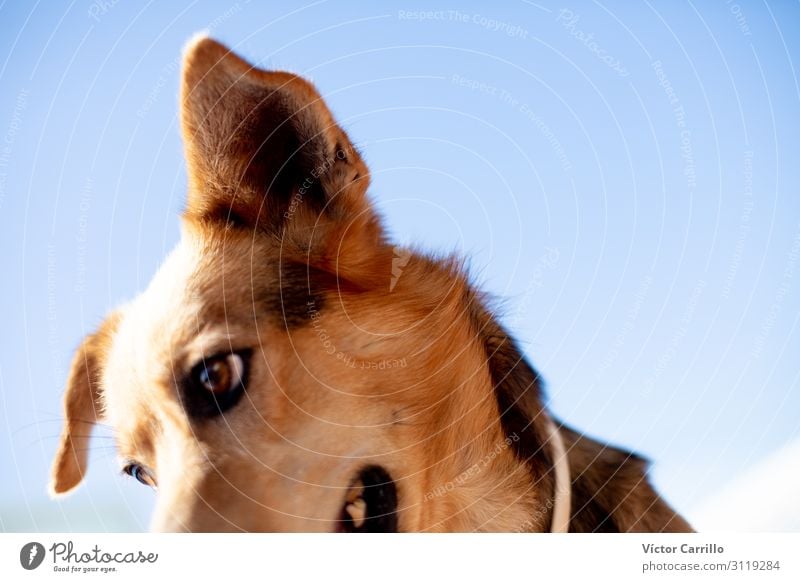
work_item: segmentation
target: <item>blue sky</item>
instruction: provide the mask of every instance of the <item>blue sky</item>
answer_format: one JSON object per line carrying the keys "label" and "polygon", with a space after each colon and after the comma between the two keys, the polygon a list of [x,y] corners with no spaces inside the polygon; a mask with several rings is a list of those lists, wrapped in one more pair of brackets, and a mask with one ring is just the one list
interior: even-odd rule
{"label": "blue sky", "polygon": [[[176,118],[180,50],[191,34],[204,29],[262,67],[285,68],[311,77],[365,156],[373,172],[372,197],[397,241],[469,256],[474,280],[497,297],[501,313],[547,381],[550,404],[561,418],[586,432],[636,449],[654,460],[653,476],[659,488],[683,512],[709,515],[709,502],[778,450],[791,451],[788,460],[767,467],[798,466],[800,391],[800,292],[800,90],[795,66],[800,50],[798,3],[571,2],[559,3],[400,2],[393,6],[364,2],[268,3],[139,3],[135,2],[1,3],[0,8],[0,246],[4,252],[0,365],[0,464],[0,531],[133,530],[146,528],[153,495],[119,476],[108,432],[94,441],[89,481],[63,502],[49,501],[44,490],[60,424],[60,395],[72,350],[110,308],[141,291],[177,238],[186,179]],[[792,519],[761,526],[800,529],[800,512]]]}

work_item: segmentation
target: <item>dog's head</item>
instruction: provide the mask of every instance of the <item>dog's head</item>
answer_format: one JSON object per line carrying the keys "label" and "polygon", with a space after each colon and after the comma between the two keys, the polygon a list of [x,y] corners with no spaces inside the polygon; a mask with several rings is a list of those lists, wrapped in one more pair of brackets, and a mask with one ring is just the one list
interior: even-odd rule
{"label": "dog's head", "polygon": [[312,84],[290,73],[257,70],[216,42],[203,37],[188,46],[183,65],[181,119],[189,172],[188,203],[182,220],[182,238],[143,294],[115,311],[77,350],[65,395],[65,426],[55,462],[51,489],[59,495],[76,487],[86,472],[87,443],[93,423],[101,420],[113,428],[126,472],[158,490],[155,529],[205,531],[546,529],[553,486],[536,376],[483,306],[454,262],[433,260],[389,245],[366,195],[370,172]]}

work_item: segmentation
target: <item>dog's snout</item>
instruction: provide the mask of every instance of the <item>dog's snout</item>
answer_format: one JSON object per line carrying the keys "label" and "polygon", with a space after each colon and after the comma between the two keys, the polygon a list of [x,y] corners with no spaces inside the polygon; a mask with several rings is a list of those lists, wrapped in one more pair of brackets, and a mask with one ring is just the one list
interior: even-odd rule
{"label": "dog's snout", "polygon": [[[190,476],[188,470],[183,477],[161,485],[158,492],[159,498],[151,526],[152,531],[165,532],[268,532],[290,531],[301,532],[330,532],[336,529],[342,489],[289,478],[250,463],[224,464],[209,467],[206,473]],[[370,496],[377,490],[369,487]]]}

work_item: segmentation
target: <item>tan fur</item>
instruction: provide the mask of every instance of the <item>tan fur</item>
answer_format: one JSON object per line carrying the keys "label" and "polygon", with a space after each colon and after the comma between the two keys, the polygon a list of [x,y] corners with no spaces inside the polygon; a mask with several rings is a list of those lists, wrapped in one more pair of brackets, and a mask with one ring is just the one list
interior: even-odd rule
{"label": "tan fur", "polygon": [[85,475],[88,459],[89,441],[94,425],[99,420],[100,404],[99,385],[101,381],[102,370],[113,332],[118,319],[113,313],[105,321],[96,332],[86,337],[77,350],[73,358],[67,382],[67,390],[64,398],[63,407],[66,423],[57,449],[50,487],[51,493],[56,494],[66,493],[78,485]]}
{"label": "tan fur", "polygon": [[[85,472],[86,456],[74,441],[87,438],[99,402],[103,402],[103,419],[115,428],[121,457],[149,466],[158,482],[158,502],[153,528],[169,531],[333,531],[356,471],[369,462],[387,468],[398,489],[399,531],[547,531],[553,485],[546,449],[524,459],[500,418],[498,370],[508,368],[518,381],[528,368],[517,368],[513,348],[457,264],[411,253],[399,277],[391,271],[396,250],[386,242],[379,221],[366,196],[369,174],[365,164],[312,85],[291,73],[259,71],[209,38],[190,44],[184,59],[181,118],[189,170],[189,191],[181,241],[146,290],[79,348],[65,397],[66,426],[54,467],[53,490],[60,494],[76,486]],[[185,414],[181,380],[200,359],[243,348],[253,348],[248,385],[242,401],[221,416],[198,421]],[[537,441],[544,415],[537,387],[532,381],[511,384],[512,402],[529,420],[514,437]],[[634,506],[643,528],[647,523],[646,495]],[[621,499],[622,508],[607,508],[622,516],[631,504]]]}

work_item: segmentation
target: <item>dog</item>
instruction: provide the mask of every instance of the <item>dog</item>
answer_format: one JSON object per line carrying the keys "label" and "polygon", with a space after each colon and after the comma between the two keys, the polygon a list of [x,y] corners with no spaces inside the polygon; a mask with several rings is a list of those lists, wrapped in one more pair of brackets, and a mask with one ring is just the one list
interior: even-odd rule
{"label": "dog", "polygon": [[684,532],[692,529],[655,491],[647,479],[647,463],[635,454],[593,440],[554,419],[543,403],[541,379],[489,308],[487,298],[474,288],[458,259],[437,259],[391,245],[367,196],[369,169],[312,84],[292,73],[259,70],[211,38],[198,37],[184,50],[180,98],[182,131],[188,168],[188,192],[179,241],[142,295],[112,312],[75,352],[64,397],[64,426],[55,457],[50,487],[54,495],[66,494],[79,484],[87,471],[87,443],[96,422],[112,427],[125,473],[158,491],[152,527],[156,531],[489,532]]}

